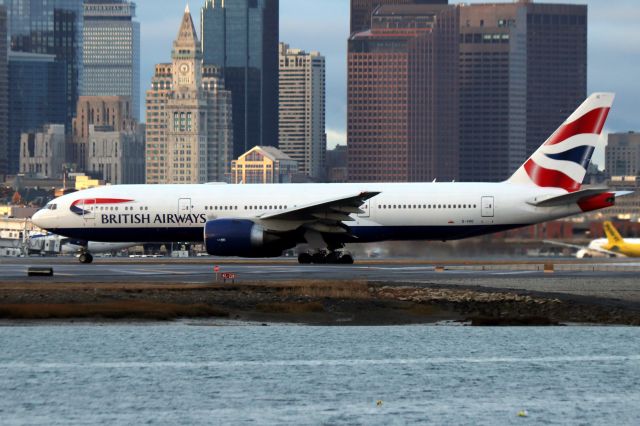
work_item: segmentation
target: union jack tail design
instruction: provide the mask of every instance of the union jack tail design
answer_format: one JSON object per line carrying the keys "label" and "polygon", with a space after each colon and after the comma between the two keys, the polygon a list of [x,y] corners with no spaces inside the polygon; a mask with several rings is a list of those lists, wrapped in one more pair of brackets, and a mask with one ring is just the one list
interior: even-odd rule
{"label": "union jack tail design", "polygon": [[595,93],[588,98],[519,169],[508,181],[512,183],[534,185],[541,187],[561,188],[569,192],[575,192],[580,190],[593,154],[597,146],[615,96],[611,93]]}

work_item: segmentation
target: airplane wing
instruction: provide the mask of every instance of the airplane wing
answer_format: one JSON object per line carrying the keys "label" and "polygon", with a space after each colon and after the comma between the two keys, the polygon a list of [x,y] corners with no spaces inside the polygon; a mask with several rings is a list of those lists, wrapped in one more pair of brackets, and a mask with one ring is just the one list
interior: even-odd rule
{"label": "airplane wing", "polygon": [[564,247],[571,248],[578,250],[583,250],[589,252],[594,252],[608,255],[612,257],[627,257],[621,253],[616,252],[603,249],[599,248],[594,248],[585,246],[581,246],[557,241],[549,240],[544,240],[543,243],[548,244]]}
{"label": "airplane wing", "polygon": [[344,196],[295,207],[283,211],[261,215],[256,218],[261,225],[270,230],[283,232],[293,230],[303,226],[321,233],[336,234],[348,233],[348,229],[343,223],[355,220],[349,215],[365,213],[360,208],[366,201],[380,194],[380,192],[362,192],[355,194]]}

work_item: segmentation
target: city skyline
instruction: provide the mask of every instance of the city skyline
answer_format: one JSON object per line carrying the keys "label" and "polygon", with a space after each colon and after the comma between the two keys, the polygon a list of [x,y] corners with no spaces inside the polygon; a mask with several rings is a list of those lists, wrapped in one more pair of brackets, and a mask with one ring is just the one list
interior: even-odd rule
{"label": "city skyline", "polygon": [[[554,3],[587,4],[589,8],[588,81],[588,92],[603,91],[615,91],[618,96],[606,130],[612,132],[637,130],[636,108],[640,93],[640,88],[635,83],[635,70],[640,66],[640,44],[640,30],[637,26],[640,11],[632,0],[619,0],[614,8],[606,2],[569,0],[557,1],[544,0],[539,3]],[[301,49],[320,51],[327,59],[327,127],[328,147],[333,147],[338,143],[346,143],[346,128],[347,42],[349,35],[349,1],[345,0],[280,0],[280,40]],[[175,35],[173,30],[181,18],[185,4],[171,0],[159,0],[152,2],[138,2],[138,16],[142,30],[142,82],[149,82],[154,70],[155,63],[162,62],[163,52],[167,51]],[[203,1],[190,1],[189,6],[194,10],[204,5]],[[487,3],[479,0],[467,0],[466,3]],[[143,83],[142,90],[147,90],[148,83]],[[194,13],[194,20],[199,21],[199,16]]]}

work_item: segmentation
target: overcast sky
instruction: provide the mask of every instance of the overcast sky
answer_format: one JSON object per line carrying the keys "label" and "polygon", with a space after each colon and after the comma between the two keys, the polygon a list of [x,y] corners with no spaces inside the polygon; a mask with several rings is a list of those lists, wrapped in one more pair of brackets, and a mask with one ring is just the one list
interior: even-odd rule
{"label": "overcast sky", "polygon": [[[638,0],[617,0],[613,1],[597,0],[567,0],[555,1],[542,0],[538,2],[589,4],[588,91],[613,91],[617,93],[617,99],[607,125],[607,131],[617,131],[640,130],[639,114],[640,108],[640,36],[640,5]],[[327,131],[330,146],[346,142],[346,51],[349,26],[349,0],[280,0],[280,40],[296,48],[320,51],[327,59]],[[137,0],[137,19],[141,23],[142,41],[142,65],[141,84],[143,92],[148,88],[153,72],[154,64],[170,61],[171,43],[177,34],[180,22],[186,3],[179,0]],[[191,0],[189,5],[198,29],[200,9],[205,0]],[[466,0],[465,3],[486,3],[490,1]]]}

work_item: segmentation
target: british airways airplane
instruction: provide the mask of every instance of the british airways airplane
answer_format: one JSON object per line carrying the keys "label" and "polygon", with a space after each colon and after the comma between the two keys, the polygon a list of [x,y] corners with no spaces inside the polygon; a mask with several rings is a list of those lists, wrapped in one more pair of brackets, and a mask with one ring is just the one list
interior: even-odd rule
{"label": "british airways airplane", "polygon": [[33,222],[41,228],[76,240],[110,242],[168,242],[172,241],[204,243],[208,253],[215,256],[260,257],[278,257],[286,250],[306,242],[312,250],[299,255],[299,263],[353,263],[353,258],[342,251],[346,243],[413,240],[456,240],[503,231],[613,206],[617,196],[624,195],[602,187],[583,187],[582,183],[614,99],[614,93],[596,93],[589,97],[541,147],[504,183],[371,183],[335,184],[243,185],[208,184],[196,185],[156,185],[108,186],[85,190],[55,199],[33,217]]}

